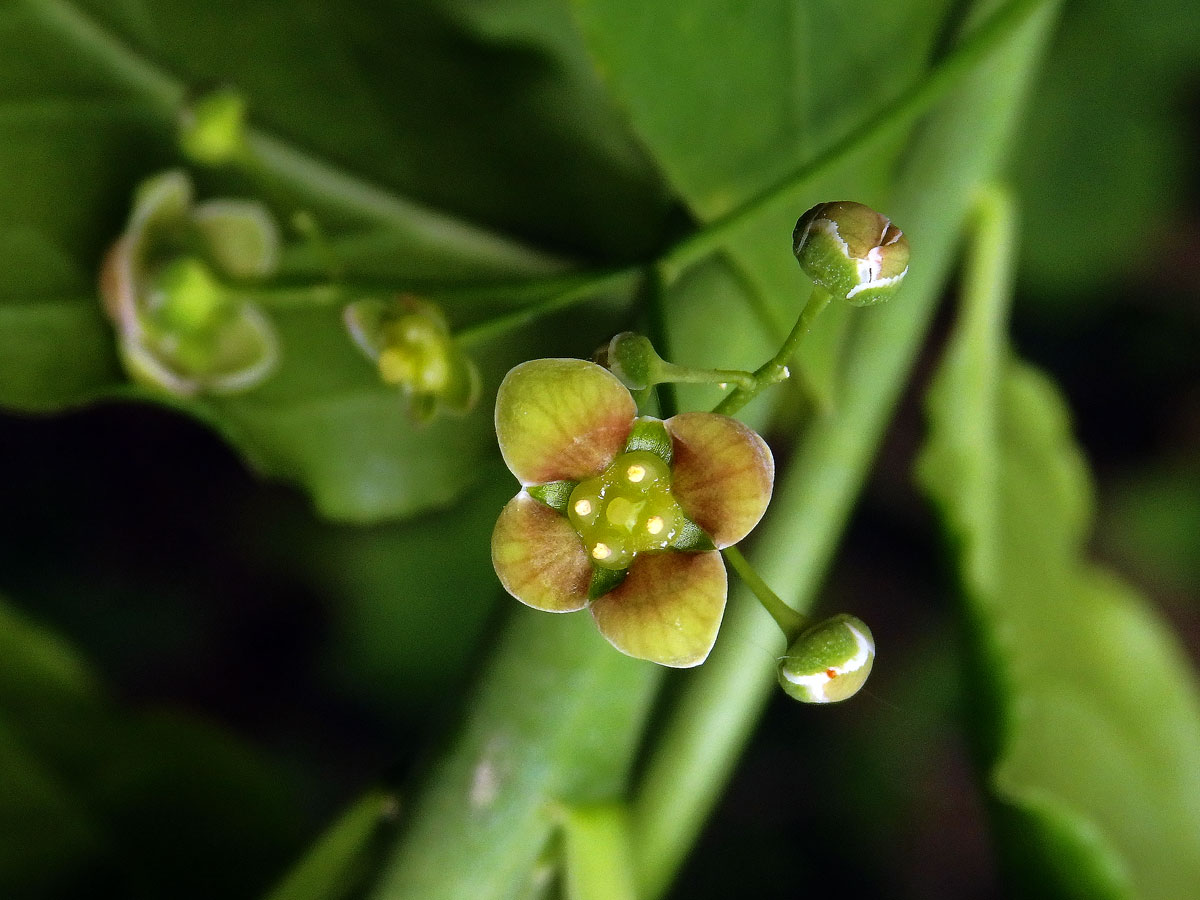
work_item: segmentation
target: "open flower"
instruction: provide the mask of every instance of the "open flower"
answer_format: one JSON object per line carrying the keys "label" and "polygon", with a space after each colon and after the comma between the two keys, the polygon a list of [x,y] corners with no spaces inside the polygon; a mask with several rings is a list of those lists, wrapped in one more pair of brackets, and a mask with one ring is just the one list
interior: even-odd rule
{"label": "open flower", "polygon": [[589,608],[602,634],[621,652],[669,666],[688,667],[704,662],[713,646],[726,604],[727,576],[719,550],[742,539],[759,522],[772,494],[774,467],[770,449],[756,433],[734,419],[710,413],[684,413],[663,421],[637,415],[633,397],[612,373],[595,364],[575,359],[538,359],[511,369],[498,390],[496,428],[502,456],[524,487],[503,509],[492,536],[492,559],[499,578],[509,593],[528,606],[557,613]]}
{"label": "open flower", "polygon": [[382,382],[398,387],[407,401],[410,415],[418,422],[429,422],[440,409],[461,416],[473,408],[479,397],[481,386],[479,373],[474,363],[454,341],[445,316],[437,305],[410,294],[401,294],[387,299],[367,298],[349,304],[342,313],[346,326],[355,343],[376,366]]}
{"label": "open flower", "polygon": [[120,353],[128,373],[141,383],[185,397],[203,393],[230,393],[250,389],[268,376],[279,358],[278,341],[269,319],[242,295],[241,285],[272,275],[278,264],[280,238],[277,226],[266,208],[254,201],[216,199],[195,205],[193,186],[186,173],[174,169],[148,179],[139,187],[126,229],[108,251],[100,277],[100,291],[106,312],[118,331]]}

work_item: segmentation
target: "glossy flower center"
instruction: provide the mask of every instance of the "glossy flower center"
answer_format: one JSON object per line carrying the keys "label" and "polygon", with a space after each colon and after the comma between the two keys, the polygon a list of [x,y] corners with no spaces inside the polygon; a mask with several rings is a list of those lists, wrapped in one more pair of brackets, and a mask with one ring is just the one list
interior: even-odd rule
{"label": "glossy flower center", "polygon": [[671,493],[671,474],[669,466],[659,457],[649,451],[639,450],[620,454],[600,476],[580,482],[574,489],[568,501],[567,514],[594,564],[602,568],[623,569],[628,567],[638,552],[667,550],[685,523],[684,514]]}

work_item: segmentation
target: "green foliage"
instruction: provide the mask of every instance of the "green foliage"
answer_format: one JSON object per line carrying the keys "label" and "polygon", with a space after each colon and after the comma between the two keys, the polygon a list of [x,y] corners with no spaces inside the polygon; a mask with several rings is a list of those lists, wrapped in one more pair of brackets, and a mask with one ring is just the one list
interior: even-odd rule
{"label": "green foliage", "polygon": [[1021,896],[1176,898],[1188,894],[1200,878],[1195,836],[1200,828],[1200,793],[1194,775],[1200,765],[1200,698],[1193,669],[1164,625],[1132,589],[1085,560],[1084,547],[1092,517],[1091,486],[1061,398],[1041,373],[1011,358],[1004,335],[1006,291],[1001,272],[1013,237],[1004,229],[983,228],[971,276],[995,288],[973,289],[929,401],[932,431],[920,463],[921,479],[938,504],[958,545],[961,580],[976,637],[977,661],[987,689],[971,703],[982,727],[991,788],[1005,807],[1010,871]]}
{"label": "green foliage", "polygon": [[[437,203],[462,215],[528,233],[560,250],[602,258],[645,250],[664,212],[662,193],[632,142],[617,130],[561,8],[533,1],[519,18],[500,20],[414,5],[370,9],[311,3],[284,16],[244,12],[237,4],[183,3],[154,7],[73,4],[70,0],[23,0],[0,11],[0,47],[10,47],[0,71],[0,95],[7,97],[0,123],[0,164],[23,175],[0,186],[0,313],[6,362],[0,404],[27,410],[55,409],[113,394],[123,380],[93,292],[101,252],[120,232],[133,184],[176,156],[170,145],[186,86],[217,80],[237,85],[260,129],[248,138],[258,156],[253,180],[226,169],[210,174],[225,194],[264,190],[282,214],[311,211],[327,236],[347,278],[387,278],[425,287],[543,273],[556,264],[551,257],[420,203]],[[466,422],[413,431],[401,403],[348,344],[333,309],[305,309],[302,304],[278,311],[285,363],[268,385],[235,400],[181,406],[218,429],[265,474],[299,480],[326,515],[357,520],[392,517],[448,502],[469,484],[480,459],[493,451],[486,403]],[[484,376],[491,390],[516,357],[502,352]],[[477,153],[480,131],[491,133],[500,157]],[[311,270],[311,250],[287,256],[293,271]],[[450,57],[455,40],[496,51]],[[451,317],[472,318],[471,304],[460,304]]]}
{"label": "green foliage", "polygon": [[243,895],[258,888],[295,851],[300,834],[297,800],[285,770],[225,731],[192,717],[165,710],[130,710],[113,703],[86,664],[61,640],[4,603],[0,605],[0,843],[0,890],[7,896],[34,896],[111,891],[125,897]]}
{"label": "green foliage", "polygon": [[[1186,83],[1196,81],[1196,47],[1200,45],[1200,16],[1187,0],[1154,0],[1131,15],[1101,0],[1081,0],[1068,6],[1067,17],[1031,105],[1022,151],[1015,161],[1015,176],[1026,215],[1022,238],[1021,273],[1058,303],[1084,309],[1106,301],[1105,286],[1115,278],[1137,278],[1146,271],[1146,259],[1156,257],[1155,246],[1168,237],[1170,213],[1187,186],[1189,163]],[[1104,64],[1098,64],[1097,48],[1103,47]]]}
{"label": "green foliage", "polygon": [[[507,0],[503,3],[283,0],[11,0],[0,9],[0,297],[0,408],[48,415],[116,399],[160,404],[207,425],[260,475],[293,483],[303,499],[238,483],[251,501],[218,512],[191,502],[168,514],[196,523],[167,563],[126,547],[152,589],[127,588],[147,620],[130,629],[121,587],[91,588],[92,565],[129,537],[107,531],[117,504],[132,517],[158,477],[198,481],[189,467],[158,461],[144,480],[132,464],[110,494],[83,484],[17,505],[56,522],[42,570],[16,541],[0,587],[46,601],[64,583],[76,597],[70,642],[0,605],[0,892],[6,896],[245,897],[304,900],[547,896],[661,896],[681,866],[773,691],[782,644],[763,611],[735,592],[713,657],[659,699],[659,670],[613,652],[583,613],[554,616],[520,610],[499,591],[487,546],[498,511],[516,488],[498,459],[492,406],[503,373],[533,356],[587,356],[621,330],[639,328],[672,364],[753,371],[778,349],[811,289],[789,250],[797,215],[817,202],[856,199],[890,216],[912,241],[912,273],[884,309],[825,309],[791,367],[801,377],[763,392],[743,413],[774,442],[781,467],[773,504],[747,551],[771,587],[798,609],[811,607],[943,292],[976,188],[998,176],[1014,132],[1024,139],[1014,170],[1030,213],[1023,237],[1027,280],[1079,291],[1136,268],[1184,169],[1172,87],[1193,64],[1197,15],[1184,0],[1156,0],[1138,16],[1082,0],[1071,11],[1046,80],[1030,90],[1058,5],[1054,0],[740,2],[705,0],[663,6],[625,0]],[[1082,558],[1092,501],[1060,399],[1044,378],[1007,357],[996,317],[980,333],[965,325],[931,400],[936,427],[923,470],[959,542],[980,690],[967,731],[986,753],[1006,858],[1030,895],[1183,897],[1195,883],[1197,699],[1188,664],[1142,599]],[[280,334],[280,368],[245,395],[180,400],[130,384],[97,299],[96,274],[145,176],[180,166],[196,180],[198,195],[264,202],[285,228],[281,270],[256,299]],[[175,708],[124,701],[69,646],[106,647],[122,691],[211,613],[197,598],[221,584],[210,539],[224,534],[264,577],[269,641],[303,616],[273,596],[279,583],[308,594],[317,623],[298,690],[322,725],[316,736],[282,728],[269,750]],[[481,380],[478,407],[419,426],[344,328],[344,303],[407,292],[435,301]],[[1186,470],[1122,496],[1106,535],[1187,589],[1194,508]],[[884,868],[908,825],[895,805],[920,802],[889,769],[891,743],[866,725],[875,772],[842,762],[845,790],[871,819],[864,869]],[[219,133],[216,147],[179,146],[187,112],[204,96],[245,100],[245,134]],[[920,646],[916,718],[941,721],[951,666],[938,649],[930,677]],[[364,792],[388,762],[411,779],[393,829],[391,791]],[[715,384],[679,384],[680,409],[710,409],[723,395]],[[790,867],[814,867],[821,848],[774,835]],[[884,620],[876,679],[885,701],[896,628]],[[226,677],[221,645],[198,684]],[[317,745],[308,773],[292,754],[295,741]],[[359,738],[361,755],[331,759]]]}

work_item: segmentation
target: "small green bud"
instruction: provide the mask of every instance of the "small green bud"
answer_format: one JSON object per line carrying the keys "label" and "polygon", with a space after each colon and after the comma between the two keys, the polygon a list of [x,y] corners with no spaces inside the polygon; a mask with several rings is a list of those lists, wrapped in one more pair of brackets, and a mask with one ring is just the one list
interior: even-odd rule
{"label": "small green bud", "polygon": [[644,390],[658,383],[664,362],[654,348],[650,340],[646,336],[633,332],[623,332],[615,336],[607,346],[604,365],[630,390]]}
{"label": "small green bud", "polygon": [[408,400],[410,414],[419,421],[429,421],[440,406],[459,414],[467,413],[475,404],[481,389],[478,371],[472,361],[454,342],[444,315],[436,305],[411,295],[402,295],[391,300],[365,299],[349,304],[344,311],[344,321],[351,336],[363,352],[376,363],[379,376],[384,383],[399,387]]}
{"label": "small green bud", "polygon": [[802,269],[815,283],[833,296],[859,306],[871,305],[888,299],[898,288],[908,270],[909,246],[902,232],[888,218],[857,202],[842,201],[817,204],[801,216],[793,233],[793,251]]}
{"label": "small green bud", "polygon": [[241,155],[245,148],[246,103],[242,95],[230,88],[221,88],[204,95],[181,112],[179,124],[179,142],[184,153],[197,163],[214,166],[231,162]]}
{"label": "small green bud", "polygon": [[844,700],[859,692],[871,672],[875,655],[875,644],[870,629],[858,618],[845,614],[839,614],[804,629],[793,642],[778,666],[778,679],[785,692],[797,700],[808,703],[828,703]]}

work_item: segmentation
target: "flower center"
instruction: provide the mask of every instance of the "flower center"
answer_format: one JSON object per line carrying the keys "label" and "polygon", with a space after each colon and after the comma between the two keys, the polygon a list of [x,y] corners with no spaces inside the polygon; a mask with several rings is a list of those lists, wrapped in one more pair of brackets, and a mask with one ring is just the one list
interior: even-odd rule
{"label": "flower center", "polygon": [[568,501],[567,514],[595,565],[607,569],[626,569],[638,552],[666,550],[687,520],[671,493],[671,474],[669,466],[655,454],[642,449],[619,454],[606,470],[598,476],[581,482],[574,488]]}

